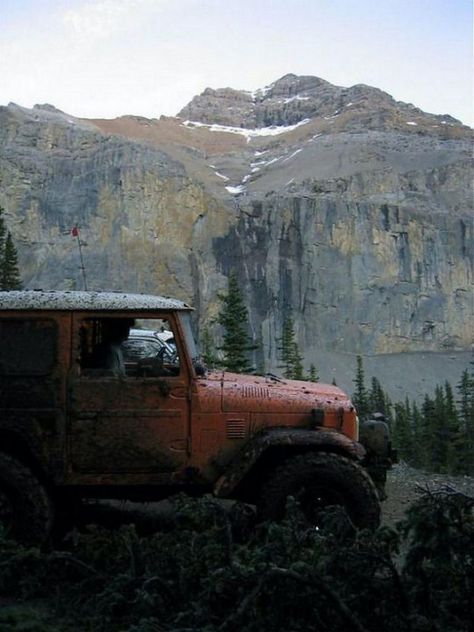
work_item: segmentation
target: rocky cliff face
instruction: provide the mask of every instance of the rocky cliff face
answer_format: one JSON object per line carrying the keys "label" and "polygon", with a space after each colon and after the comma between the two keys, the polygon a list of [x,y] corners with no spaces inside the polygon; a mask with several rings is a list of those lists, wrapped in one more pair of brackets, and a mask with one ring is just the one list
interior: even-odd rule
{"label": "rocky cliff face", "polygon": [[190,252],[195,245],[194,226],[205,212],[216,228],[227,220],[214,215],[216,204],[201,185],[188,177],[182,164],[151,145],[137,143],[120,136],[105,135],[94,125],[40,108],[29,111],[12,105],[0,111],[0,133],[2,148],[0,163],[0,187],[6,220],[14,235],[21,255],[21,263],[25,284],[30,287],[82,289],[78,246],[71,238],[71,228],[78,224],[84,244],[84,257],[89,289],[111,288],[179,295],[188,299],[194,295]]}
{"label": "rocky cliff face", "polygon": [[216,313],[216,290],[225,286],[225,276],[233,269],[238,270],[251,310],[251,328],[267,367],[276,366],[276,343],[284,316],[291,312],[307,362],[317,361],[320,352],[382,354],[410,351],[467,350],[473,328],[472,285],[473,271],[473,239],[470,150],[471,130],[450,117],[430,115],[365,85],[342,89],[317,78],[288,75],[259,92],[207,89],[174,118],[150,119],[124,117],[111,121],[82,121],[44,105],[28,110],[12,105],[0,109],[0,200],[20,253],[25,284],[34,288],[82,288],[77,246],[68,231],[76,224],[80,227],[89,287],[172,294],[195,304],[202,324]]}

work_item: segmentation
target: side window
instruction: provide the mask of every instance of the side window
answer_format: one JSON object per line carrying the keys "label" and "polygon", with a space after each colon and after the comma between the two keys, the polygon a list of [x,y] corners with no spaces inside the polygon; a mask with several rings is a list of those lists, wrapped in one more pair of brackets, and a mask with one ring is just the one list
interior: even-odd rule
{"label": "side window", "polygon": [[23,320],[9,319],[0,320],[0,375],[31,376],[50,374],[54,367],[57,355],[57,327],[54,321],[46,319],[30,319],[21,319]]}
{"label": "side window", "polygon": [[171,325],[167,319],[138,319],[131,330],[128,339],[121,344],[122,348],[126,371],[127,375],[141,377],[166,377],[180,375],[180,362]]}
{"label": "side window", "polygon": [[175,376],[180,374],[180,364],[171,328],[167,319],[136,319],[108,317],[106,318],[83,318],[79,331],[79,365],[81,375],[85,377],[111,377],[126,378]]}

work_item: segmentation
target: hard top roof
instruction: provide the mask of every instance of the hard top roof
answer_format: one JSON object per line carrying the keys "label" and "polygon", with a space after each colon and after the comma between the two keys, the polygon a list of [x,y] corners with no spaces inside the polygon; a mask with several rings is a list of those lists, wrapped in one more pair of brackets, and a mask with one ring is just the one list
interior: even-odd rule
{"label": "hard top roof", "polygon": [[192,310],[190,306],[180,300],[160,296],[141,294],[134,294],[122,292],[60,291],[25,290],[21,291],[0,291],[0,310],[83,310],[98,311],[103,310],[118,311],[128,310],[132,311],[151,310]]}

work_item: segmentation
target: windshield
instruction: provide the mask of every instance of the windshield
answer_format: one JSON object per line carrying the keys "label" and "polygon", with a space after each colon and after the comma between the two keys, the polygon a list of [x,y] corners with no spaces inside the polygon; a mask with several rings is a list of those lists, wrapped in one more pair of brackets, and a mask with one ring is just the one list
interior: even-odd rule
{"label": "windshield", "polygon": [[186,345],[193,362],[199,359],[199,354],[194,337],[191,324],[191,320],[190,313],[185,312],[180,314],[181,323],[184,333]]}

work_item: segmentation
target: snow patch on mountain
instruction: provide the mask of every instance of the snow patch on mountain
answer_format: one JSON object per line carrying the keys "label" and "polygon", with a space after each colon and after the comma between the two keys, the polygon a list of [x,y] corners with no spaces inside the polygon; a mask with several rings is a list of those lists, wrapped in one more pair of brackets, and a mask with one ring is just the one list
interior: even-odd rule
{"label": "snow patch on mountain", "polygon": [[292,131],[297,128],[308,123],[311,119],[307,118],[295,124],[286,126],[275,126],[251,129],[228,126],[217,124],[208,124],[195,121],[186,120],[181,125],[191,128],[204,128],[210,131],[215,132],[239,134],[247,138],[248,143],[253,137],[270,136],[274,136],[286,133]]}
{"label": "snow patch on mountain", "polygon": [[228,192],[232,195],[238,195],[242,194],[245,190],[245,188],[242,184],[237,186],[227,186],[225,187]]}
{"label": "snow patch on mountain", "polygon": [[215,175],[227,181],[229,180],[229,177],[228,177],[221,173],[217,171],[214,171]]}
{"label": "snow patch on mountain", "polygon": [[292,154],[285,158],[284,158],[283,162],[285,162],[289,160],[295,156],[303,150],[300,148],[296,150],[292,153]]}
{"label": "snow patch on mountain", "polygon": [[310,100],[310,97],[306,96],[296,95],[292,96],[285,99],[283,101],[284,104],[287,104],[294,101],[303,101]]}
{"label": "snow patch on mountain", "polygon": [[255,102],[257,98],[261,99],[267,95],[273,88],[274,87],[274,83],[273,83],[266,86],[253,91],[243,91],[248,93],[251,97],[254,102]]}

